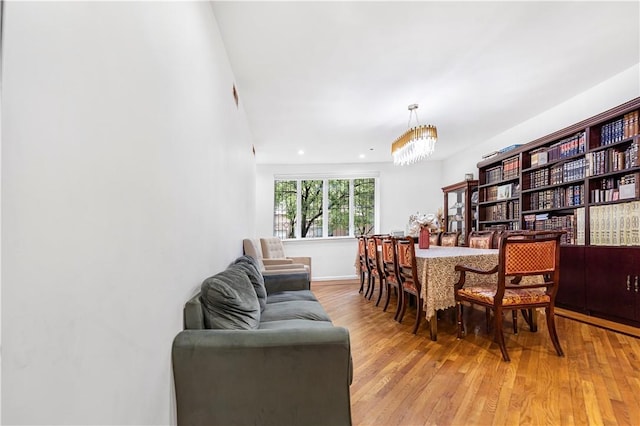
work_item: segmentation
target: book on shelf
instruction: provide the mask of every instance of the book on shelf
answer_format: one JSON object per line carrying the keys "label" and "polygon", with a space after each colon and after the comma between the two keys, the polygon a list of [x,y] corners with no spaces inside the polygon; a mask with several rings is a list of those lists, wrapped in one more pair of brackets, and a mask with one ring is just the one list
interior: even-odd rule
{"label": "book on shelf", "polygon": [[602,245],[621,246],[640,245],[640,201],[633,201],[625,203],[596,206],[591,207],[589,212],[590,236],[590,241],[591,245]]}
{"label": "book on shelf", "polygon": [[576,238],[575,245],[585,245],[586,242],[585,239],[586,234],[585,229],[585,209],[586,208],[582,207],[575,210],[576,222],[576,233],[575,231]]}
{"label": "book on shelf", "polygon": [[640,164],[638,158],[638,146],[637,141],[629,145],[627,149],[623,150],[620,148],[609,148],[601,151],[591,152],[586,155],[586,176],[595,176],[612,172],[638,167]]}
{"label": "book on shelf", "polygon": [[547,213],[541,214],[529,214],[524,216],[526,229],[535,230],[563,230],[567,232],[561,238],[561,243],[574,245],[579,244],[584,245],[584,208],[580,208],[581,213],[576,212],[569,214],[563,214],[551,215]]}
{"label": "book on shelf", "polygon": [[619,199],[625,199],[636,198],[640,197],[640,173],[635,173],[626,175],[621,178],[618,185],[619,193]]}
{"label": "book on shelf", "polygon": [[512,197],[512,184],[504,184],[506,185],[501,185],[497,187],[497,199],[500,200],[507,199]]}
{"label": "book on shelf", "polygon": [[546,164],[548,156],[547,155],[547,148],[539,148],[532,151],[531,150],[530,157],[531,167],[535,167],[537,166]]}
{"label": "book on shelf", "polygon": [[580,154],[585,152],[586,148],[586,133],[583,131],[572,136],[561,140],[553,144],[547,149],[548,161],[553,161]]}
{"label": "book on shelf", "polygon": [[636,110],[623,115],[624,116],[601,126],[601,135],[600,146],[607,145],[638,135],[640,129],[638,124],[639,116],[639,111]]}
{"label": "book on shelf", "polygon": [[515,156],[509,158],[502,161],[502,168],[503,174],[502,179],[505,180],[514,178],[519,176],[520,168],[520,161],[519,156]]}
{"label": "book on shelf", "polygon": [[501,165],[499,166],[493,167],[486,170],[485,175],[486,181],[485,183],[489,184],[491,183],[498,182],[503,179],[502,178],[503,170],[503,166]]}

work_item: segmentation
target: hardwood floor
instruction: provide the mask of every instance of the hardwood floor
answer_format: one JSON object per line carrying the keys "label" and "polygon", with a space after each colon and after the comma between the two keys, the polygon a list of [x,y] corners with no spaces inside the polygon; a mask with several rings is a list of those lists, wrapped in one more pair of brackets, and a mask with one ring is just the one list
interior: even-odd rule
{"label": "hardwood floor", "polygon": [[519,333],[514,335],[508,321],[505,334],[511,362],[503,362],[498,345],[486,334],[484,311],[466,309],[467,336],[460,340],[456,339],[456,329],[447,312],[438,323],[438,342],[430,341],[426,320],[422,323],[417,335],[411,334],[415,313],[408,310],[401,325],[393,320],[395,308],[393,297],[387,312],[383,312],[384,296],[379,307],[375,306],[376,293],[370,302],[358,293],[359,282],[318,282],[313,284],[313,290],[335,324],[349,328],[354,365],[354,379],[351,388],[352,419],[355,426],[370,425],[640,425],[640,339],[556,315],[556,325],[565,357],[556,356],[544,322],[544,316],[540,314],[538,332],[530,333],[523,320],[519,322]]}

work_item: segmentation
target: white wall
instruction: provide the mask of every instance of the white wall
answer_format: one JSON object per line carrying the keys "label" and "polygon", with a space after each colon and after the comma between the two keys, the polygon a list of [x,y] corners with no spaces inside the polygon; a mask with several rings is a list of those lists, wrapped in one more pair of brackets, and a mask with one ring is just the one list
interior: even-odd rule
{"label": "white wall", "polygon": [[243,109],[237,109],[231,94],[234,80],[209,2],[5,2],[2,138],[2,424],[166,424],[176,422],[170,355],[172,339],[182,327],[182,305],[197,289],[202,280],[224,268],[241,250],[241,238],[254,232],[255,202],[255,165]]}
{"label": "white wall", "polygon": [[[331,165],[257,165],[256,237],[273,235],[273,184],[275,175],[288,175],[322,173],[335,175],[356,176],[360,173],[379,172],[380,226],[377,232],[386,233],[395,230],[405,230],[410,215],[417,212],[426,213],[436,213],[438,209],[443,207],[443,197],[441,189],[444,185],[441,179],[441,163],[437,161],[426,161],[401,168],[390,163],[378,163]],[[312,277],[316,280],[356,278],[354,264],[357,247],[356,239],[322,240],[313,240],[285,241],[285,248],[288,255],[295,256],[312,256]],[[464,173],[458,180],[464,180]]]}
{"label": "white wall", "polygon": [[480,141],[473,147],[443,162],[443,179],[448,182],[455,182],[458,177],[466,172],[473,171],[476,180],[478,176],[477,165],[482,159],[482,155],[515,144],[525,144],[591,117],[640,96],[640,63],[588,90],[508,130],[485,141]]}

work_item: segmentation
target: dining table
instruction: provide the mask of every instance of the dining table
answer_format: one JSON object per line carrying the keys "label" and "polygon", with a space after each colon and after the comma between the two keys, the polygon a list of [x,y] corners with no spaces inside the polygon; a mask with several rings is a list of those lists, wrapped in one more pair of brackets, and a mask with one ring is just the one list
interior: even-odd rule
{"label": "dining table", "polygon": [[[498,265],[498,249],[483,249],[457,246],[457,247],[431,246],[427,249],[422,249],[416,244],[415,249],[417,273],[421,284],[421,296],[423,300],[424,313],[429,324],[431,340],[437,341],[437,311],[447,309],[455,306],[454,284],[458,281],[460,273],[454,270],[457,263],[479,269],[488,270]],[[498,273],[490,275],[467,274],[464,286],[473,286],[481,281],[495,280]]]}

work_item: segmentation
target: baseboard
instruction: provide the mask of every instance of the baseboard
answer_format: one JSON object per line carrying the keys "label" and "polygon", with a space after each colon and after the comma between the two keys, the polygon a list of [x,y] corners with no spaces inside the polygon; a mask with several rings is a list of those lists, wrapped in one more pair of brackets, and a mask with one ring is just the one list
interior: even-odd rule
{"label": "baseboard", "polygon": [[555,312],[556,315],[571,319],[620,333],[634,337],[640,338],[640,328],[635,327],[587,315],[569,310],[556,307]]}
{"label": "baseboard", "polygon": [[335,281],[346,281],[359,280],[359,277],[356,275],[348,275],[346,276],[340,276],[318,277],[313,277],[312,281],[314,282]]}

